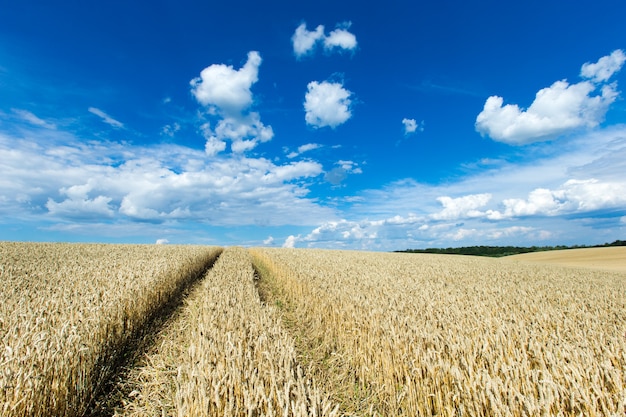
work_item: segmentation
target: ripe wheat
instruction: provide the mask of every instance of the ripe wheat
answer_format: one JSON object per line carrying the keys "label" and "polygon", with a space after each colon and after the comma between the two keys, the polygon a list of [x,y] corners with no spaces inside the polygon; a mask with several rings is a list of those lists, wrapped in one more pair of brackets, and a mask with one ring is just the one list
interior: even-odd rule
{"label": "ripe wheat", "polygon": [[334,416],[338,413],[326,397],[304,373],[296,361],[294,342],[285,331],[275,308],[263,305],[255,287],[255,275],[249,254],[244,248],[227,248],[201,283],[190,295],[182,312],[162,333],[152,352],[147,355],[144,365],[131,373],[126,391],[131,391],[123,410],[118,410],[118,415],[135,416],[175,415],[184,416]]}
{"label": "ripe wheat", "polygon": [[274,300],[283,306],[292,331],[298,337],[302,359],[315,369],[313,374],[342,405],[343,411],[363,415],[400,416],[529,416],[533,415],[592,416],[623,416],[626,412],[626,275],[616,273],[506,262],[499,260],[459,256],[371,253],[292,249],[254,249],[253,255],[255,263],[269,281]]}
{"label": "ripe wheat", "polygon": [[126,342],[140,331],[149,319],[187,282],[203,271],[220,253],[220,248],[192,246],[66,244],[25,243],[0,242],[0,340],[2,344],[0,354],[0,416],[78,416],[83,414],[96,391],[111,373]]}

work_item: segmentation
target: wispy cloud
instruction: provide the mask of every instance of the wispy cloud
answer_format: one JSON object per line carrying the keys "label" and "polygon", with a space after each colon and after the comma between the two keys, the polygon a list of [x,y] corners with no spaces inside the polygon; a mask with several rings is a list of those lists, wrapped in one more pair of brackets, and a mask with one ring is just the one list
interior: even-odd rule
{"label": "wispy cloud", "polygon": [[289,151],[288,147],[285,150],[286,153],[288,158],[292,159],[302,154],[303,153],[318,149],[322,147],[322,145],[315,143],[310,143],[299,146],[296,151]]}
{"label": "wispy cloud", "polygon": [[124,124],[116,120],[103,111],[97,108],[93,107],[89,107],[88,110],[91,113],[99,117],[106,123],[115,128],[123,128]]}
{"label": "wispy cloud", "polygon": [[56,124],[48,122],[36,116],[36,115],[29,111],[21,109],[12,109],[13,113],[23,120],[35,126],[42,127],[48,129],[56,129]]}

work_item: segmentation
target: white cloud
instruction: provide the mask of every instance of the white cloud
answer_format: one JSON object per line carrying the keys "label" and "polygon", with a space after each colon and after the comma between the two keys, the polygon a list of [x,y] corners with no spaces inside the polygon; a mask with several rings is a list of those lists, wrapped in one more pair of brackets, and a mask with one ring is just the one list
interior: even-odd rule
{"label": "white cloud", "polygon": [[282,246],[284,248],[294,248],[296,243],[298,239],[298,237],[291,235],[289,236],[288,236]]}
{"label": "white cloud", "polygon": [[88,198],[88,193],[92,190],[92,186],[88,184],[76,185],[67,188],[63,187],[59,191],[59,193],[68,197],[60,203],[55,202],[53,199],[49,198],[45,206],[52,215],[70,218],[91,218],[112,217],[114,213],[113,209],[109,205],[113,198],[100,195],[92,199]]}
{"label": "white cloud", "polygon": [[190,222],[222,226],[263,224],[269,226],[278,226],[288,224],[315,224],[334,216],[334,210],[320,206],[313,198],[308,198],[307,180],[323,174],[322,164],[312,161],[294,161],[285,165],[276,164],[265,158],[249,158],[236,154],[208,159],[202,151],[168,144],[145,147],[109,142],[69,140],[64,136],[57,142],[48,132],[38,133],[35,129],[26,140],[0,134],[0,159],[3,169],[3,177],[0,182],[0,217],[8,219],[16,215],[44,215],[50,221],[82,219],[92,222],[106,218],[109,223],[136,222],[166,223],[182,219]]}
{"label": "white cloud", "polygon": [[624,227],[626,208],[626,180],[623,175],[626,152],[626,126],[622,125],[572,137],[567,147],[551,147],[543,145],[540,159],[533,153],[515,163],[500,161],[490,164],[488,169],[473,169],[461,179],[441,184],[422,184],[410,179],[394,182],[380,189],[365,190],[340,201],[348,207],[342,212],[343,220],[324,221],[308,233],[303,232],[295,243],[299,246],[381,250],[472,245],[520,245],[600,243],[620,238],[616,233]]}
{"label": "white cloud", "polygon": [[208,138],[205,144],[205,153],[211,157],[215,156],[226,149],[226,142],[217,138],[212,136]]}
{"label": "white cloud", "polygon": [[158,245],[162,245],[170,243],[169,242],[169,240],[164,238],[160,238],[162,239],[157,239],[155,243]]}
{"label": "white cloud", "polygon": [[414,119],[403,118],[402,122],[404,126],[404,134],[407,136],[414,133],[418,131],[423,133],[424,129],[424,121],[421,122],[421,124],[419,123]]}
{"label": "white cloud", "polygon": [[318,149],[322,146],[320,144],[312,143],[308,143],[310,144],[305,144],[298,147],[298,153],[300,154],[313,150]]}
{"label": "white cloud", "polygon": [[353,50],[357,47],[357,43],[356,36],[347,30],[352,24],[348,22],[342,25],[343,27],[333,30],[324,40],[324,47],[327,49],[331,49],[338,48],[346,50]]}
{"label": "white cloud", "polygon": [[308,84],[304,103],[305,113],[305,119],[308,124],[316,128],[328,126],[334,128],[346,122],[352,116],[351,109],[351,102],[350,97],[352,93],[344,88],[341,83],[333,83],[326,81],[320,82],[313,81]]}
{"label": "white cloud", "polygon": [[36,115],[29,111],[21,109],[11,109],[20,119],[24,120],[33,125],[41,127],[48,129],[56,129],[56,125],[54,123],[50,123],[36,116]]}
{"label": "white cloud", "polygon": [[318,25],[314,31],[310,31],[306,29],[306,23],[303,23],[298,26],[292,36],[292,42],[294,53],[298,58],[311,54],[319,42],[322,42],[325,50],[329,51],[336,50],[355,50],[357,46],[356,36],[348,30],[351,25],[351,21],[336,25],[337,29],[331,31],[329,35],[325,36],[324,25]]}
{"label": "white cloud", "polygon": [[264,245],[269,245],[273,244],[274,240],[274,239],[271,235],[267,237],[269,238],[264,239],[263,242]]}
{"label": "white cloud", "polygon": [[228,115],[239,114],[251,105],[253,102],[251,86],[258,81],[258,70],[262,60],[258,52],[250,51],[245,65],[237,71],[231,65],[217,64],[213,64],[201,71],[200,77],[194,78],[190,83],[192,89],[192,93],[198,102],[205,106],[215,106]]}
{"label": "white cloud", "polygon": [[[483,109],[476,119],[476,130],[483,135],[487,135],[495,140],[514,145],[520,145],[553,139],[561,135],[574,132],[578,129],[596,127],[602,122],[609,107],[615,100],[619,94],[615,83],[609,84],[600,84],[620,69],[625,57],[619,50],[593,64],[584,64],[580,73],[593,80],[582,81],[576,84],[569,84],[566,80],[557,81],[550,86],[539,91],[530,107],[525,110],[514,104],[503,105],[504,101],[502,97],[492,96],[487,99]],[[592,94],[599,90],[597,94]]]}
{"label": "white cloud", "polygon": [[626,60],[626,56],[622,50],[615,50],[608,56],[601,57],[596,63],[586,63],[582,65],[580,76],[586,78],[588,78],[597,83],[608,81],[608,79],[612,77],[612,75],[620,70]]}
{"label": "white cloud", "polygon": [[603,182],[596,179],[588,179],[584,180],[570,179],[557,189],[553,190],[542,188],[538,188],[531,191],[526,199],[512,198],[503,200],[504,212],[496,211],[489,213],[489,217],[495,219],[540,215],[547,216],[587,213],[599,210],[618,208],[626,206],[626,182]]}
{"label": "white cloud", "polygon": [[288,152],[287,155],[288,158],[292,159],[302,154],[303,153],[318,149],[322,147],[322,145],[314,143],[308,143],[310,144],[305,144],[298,147],[297,151],[293,151],[289,152],[289,149],[285,149],[285,152]]}
{"label": "white cloud", "polygon": [[292,41],[294,53],[297,57],[301,57],[310,53],[313,49],[316,43],[324,38],[324,26],[320,25],[313,31],[308,31],[306,28],[306,23],[303,23],[297,27],[292,37]]}
{"label": "white cloud", "polygon": [[172,137],[179,131],[181,130],[181,126],[177,123],[172,123],[174,124],[169,124],[164,126],[161,130],[161,135]]}
{"label": "white cloud", "polygon": [[208,156],[214,156],[226,149],[227,140],[231,142],[231,151],[235,153],[243,153],[253,149],[260,143],[266,142],[272,139],[274,135],[272,127],[264,125],[261,121],[259,113],[247,110],[253,103],[251,87],[258,79],[258,69],[261,63],[261,58],[258,52],[252,51],[248,53],[248,59],[246,63],[240,70],[236,70],[231,66],[220,64],[214,64],[204,69],[199,77],[191,81],[192,93],[200,104],[209,107],[208,117],[215,116],[219,118],[214,130],[210,128],[210,123],[204,123],[200,129],[206,139],[205,150]]}
{"label": "white cloud", "polygon": [[485,205],[491,200],[492,195],[488,193],[484,193],[480,194],[472,194],[456,198],[445,196],[438,197],[436,200],[440,202],[444,208],[440,212],[432,214],[432,218],[438,220],[453,220],[468,217],[480,217],[484,214],[476,209],[486,206]]}
{"label": "white cloud", "polygon": [[115,128],[123,128],[124,124],[114,119],[106,113],[103,111],[97,108],[93,107],[89,107],[88,110],[91,113],[99,117],[106,123]]}

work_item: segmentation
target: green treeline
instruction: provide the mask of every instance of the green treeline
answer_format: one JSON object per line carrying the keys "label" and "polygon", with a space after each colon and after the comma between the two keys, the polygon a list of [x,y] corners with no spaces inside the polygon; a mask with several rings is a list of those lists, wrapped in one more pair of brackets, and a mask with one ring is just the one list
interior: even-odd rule
{"label": "green treeline", "polygon": [[566,245],[548,246],[533,246],[529,247],[509,246],[471,246],[467,247],[447,248],[408,249],[401,251],[393,251],[395,252],[418,253],[445,254],[452,254],[480,256],[499,257],[517,254],[542,251],[558,250],[582,248],[607,247],[616,246],[626,246],[626,240],[616,240],[615,242],[590,246],[584,245],[564,246]]}

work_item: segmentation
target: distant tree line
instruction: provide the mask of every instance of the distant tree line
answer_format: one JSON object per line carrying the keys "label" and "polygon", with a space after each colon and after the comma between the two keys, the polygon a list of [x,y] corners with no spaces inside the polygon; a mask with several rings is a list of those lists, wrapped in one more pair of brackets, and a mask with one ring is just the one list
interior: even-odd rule
{"label": "distant tree line", "polygon": [[617,240],[613,242],[590,246],[586,245],[580,245],[568,246],[564,245],[550,246],[532,246],[528,247],[510,246],[478,246],[439,248],[415,249],[398,250],[393,252],[416,253],[447,254],[469,255],[480,256],[499,257],[517,254],[542,251],[559,250],[582,248],[609,247],[616,246],[626,246],[626,240]]}

